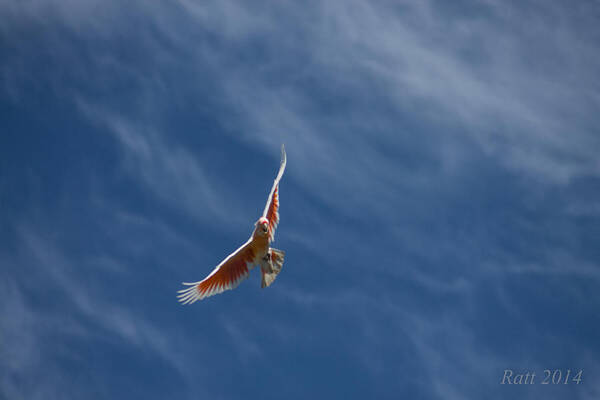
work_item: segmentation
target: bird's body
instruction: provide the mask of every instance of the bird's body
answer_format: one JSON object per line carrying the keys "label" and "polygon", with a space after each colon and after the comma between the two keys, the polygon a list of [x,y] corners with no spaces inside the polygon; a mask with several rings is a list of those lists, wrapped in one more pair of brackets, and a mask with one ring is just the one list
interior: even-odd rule
{"label": "bird's body", "polygon": [[279,221],[279,201],[278,186],[286,165],[286,154],[282,145],[282,156],[280,168],[271,190],[263,215],[255,224],[255,229],[248,241],[227,257],[202,281],[183,284],[191,287],[179,291],[178,300],[186,305],[202,299],[237,287],[239,283],[249,276],[249,271],[257,265],[261,267],[262,280],[261,287],[267,287],[272,283],[281,270],[285,252],[270,247],[270,243],[274,240],[274,233]]}

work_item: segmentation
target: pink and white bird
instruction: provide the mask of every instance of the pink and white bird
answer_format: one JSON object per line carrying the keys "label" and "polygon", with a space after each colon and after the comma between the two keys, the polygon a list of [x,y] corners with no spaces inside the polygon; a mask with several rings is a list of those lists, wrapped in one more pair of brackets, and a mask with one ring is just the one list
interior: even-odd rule
{"label": "pink and white bird", "polygon": [[274,240],[274,234],[279,221],[279,203],[278,186],[286,166],[286,154],[283,144],[281,150],[281,161],[279,171],[275,179],[263,213],[255,224],[255,228],[249,240],[235,251],[224,259],[206,278],[201,281],[183,284],[191,287],[179,291],[178,300],[184,304],[190,304],[224,291],[236,288],[241,282],[249,276],[249,271],[257,265],[261,266],[262,279],[261,288],[270,286],[281,270],[284,259],[285,252],[270,247],[270,243]]}

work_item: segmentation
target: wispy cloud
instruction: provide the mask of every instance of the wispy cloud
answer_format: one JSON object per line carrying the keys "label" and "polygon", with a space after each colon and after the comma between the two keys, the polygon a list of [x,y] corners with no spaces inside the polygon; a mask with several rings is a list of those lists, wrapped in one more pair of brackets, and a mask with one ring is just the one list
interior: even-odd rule
{"label": "wispy cloud", "polygon": [[206,173],[209,168],[182,146],[165,141],[150,125],[134,122],[113,113],[96,109],[80,100],[78,104],[85,115],[118,140],[123,150],[123,168],[139,182],[143,182],[146,189],[165,202],[204,222],[215,220],[235,222],[248,217],[239,214],[236,209],[230,206],[221,199],[236,199],[230,192],[224,192],[224,182]]}
{"label": "wispy cloud", "polygon": [[[430,135],[441,138],[438,147],[465,135],[479,143],[484,151],[495,157],[505,165],[552,182],[565,182],[573,176],[598,174],[598,165],[593,150],[599,147],[598,139],[589,123],[598,100],[598,92],[585,89],[594,79],[594,71],[600,59],[592,56],[593,43],[579,36],[572,21],[562,19],[559,31],[543,20],[535,21],[537,32],[528,43],[522,41],[522,32],[513,30],[521,17],[517,10],[480,4],[485,18],[445,20],[445,13],[431,1],[414,5],[406,4],[396,12],[389,6],[379,7],[367,2],[355,1],[352,5],[330,4],[315,12],[316,20],[296,26],[307,38],[307,60],[293,69],[299,83],[313,78],[357,103],[343,114],[315,113],[310,92],[297,84],[282,86],[258,83],[254,64],[247,69],[235,68],[229,93],[258,127],[257,136],[268,139],[286,132],[291,141],[301,134],[305,143],[318,143],[313,146],[301,146],[310,154],[317,148],[334,148],[347,132],[363,132],[362,125],[369,125],[381,139],[382,129],[393,137],[402,134],[402,126],[392,128],[389,124],[401,122],[390,118],[389,113],[412,113],[414,118],[432,121]],[[362,106],[362,98],[388,106],[388,115],[373,112]],[[364,140],[354,140],[356,154],[362,154],[373,146],[366,131]],[[540,45],[539,55],[528,55],[531,65],[523,58],[535,44]],[[283,48],[287,32],[281,26],[282,32],[274,42]],[[565,64],[561,69],[543,68],[554,62]],[[566,43],[573,43],[584,51],[574,53]],[[549,12],[559,19],[560,11],[550,8]],[[330,157],[337,157],[334,151],[322,151]],[[510,20],[503,14],[509,9]],[[270,67],[276,72],[279,64]],[[252,93],[252,97],[239,94]]]}
{"label": "wispy cloud", "polygon": [[[181,360],[177,359],[175,351],[169,349],[167,341],[163,333],[149,322],[137,316],[126,308],[109,301],[106,296],[99,296],[93,290],[89,283],[81,280],[81,275],[77,273],[73,263],[52,244],[41,238],[39,234],[29,228],[20,227],[20,235],[23,245],[23,250],[30,254],[30,261],[35,268],[27,267],[31,273],[39,275],[33,277],[35,281],[41,281],[42,276],[46,277],[46,284],[57,289],[88,319],[93,321],[104,329],[132,344],[153,350],[175,367],[180,367]],[[78,331],[93,334],[82,325]],[[31,315],[35,312],[30,309],[27,314]]]}

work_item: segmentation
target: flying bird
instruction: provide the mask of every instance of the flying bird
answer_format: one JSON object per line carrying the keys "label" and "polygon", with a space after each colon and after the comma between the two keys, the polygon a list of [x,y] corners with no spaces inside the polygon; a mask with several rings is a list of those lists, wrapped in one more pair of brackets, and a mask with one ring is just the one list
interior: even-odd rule
{"label": "flying bird", "polygon": [[263,213],[256,223],[252,234],[248,241],[228,256],[204,279],[200,281],[182,284],[191,287],[178,291],[178,300],[184,304],[190,304],[224,291],[236,288],[239,284],[249,276],[249,271],[257,265],[260,265],[262,277],[261,287],[265,288],[271,285],[281,270],[285,255],[284,251],[269,247],[274,238],[275,230],[279,222],[279,196],[278,192],[279,182],[284,172],[286,165],[286,154],[283,144],[281,150],[281,161],[279,170],[272,187]]}

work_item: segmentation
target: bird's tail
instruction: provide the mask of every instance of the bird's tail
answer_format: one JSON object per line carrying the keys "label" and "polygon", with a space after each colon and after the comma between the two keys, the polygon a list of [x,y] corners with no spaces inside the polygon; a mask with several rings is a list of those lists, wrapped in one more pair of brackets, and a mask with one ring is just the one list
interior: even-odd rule
{"label": "bird's tail", "polygon": [[285,252],[277,249],[271,248],[269,252],[269,258],[260,263],[261,268],[262,278],[261,287],[264,288],[270,286],[276,278],[280,272],[284,261]]}

